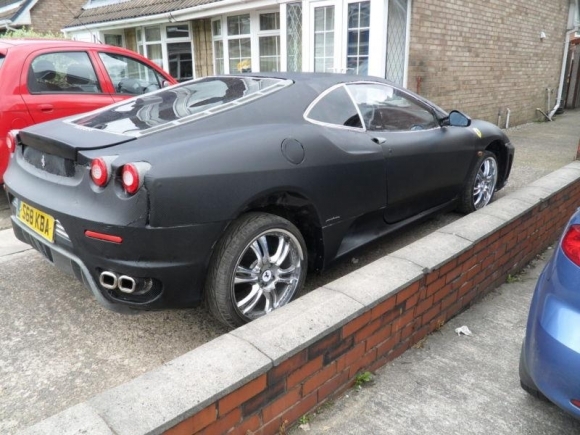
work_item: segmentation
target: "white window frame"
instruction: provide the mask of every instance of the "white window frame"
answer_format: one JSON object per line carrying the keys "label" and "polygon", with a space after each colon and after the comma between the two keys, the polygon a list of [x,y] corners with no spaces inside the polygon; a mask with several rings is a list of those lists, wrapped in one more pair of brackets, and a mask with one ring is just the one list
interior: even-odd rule
{"label": "white window frame", "polygon": [[[405,42],[405,55],[403,71],[403,87],[407,87],[408,79],[407,81],[409,60],[410,40],[411,16],[413,0],[408,0],[406,17],[407,15]],[[387,38],[388,0],[385,0],[384,6],[385,8],[385,22],[383,29],[384,31],[379,40],[382,44],[379,48],[382,56],[381,64],[378,66],[383,69],[378,72],[375,68],[376,73],[371,74],[382,77],[386,77],[386,50],[387,46],[386,44]],[[371,26],[372,24],[372,13],[371,15]],[[370,71],[370,61],[369,64],[369,75]],[[371,42],[373,37],[371,32]]]}
{"label": "white window frame", "polygon": [[[252,72],[260,72],[259,39],[260,36],[278,36],[280,39],[279,53],[280,59],[280,70],[284,72],[285,68],[283,61],[285,53],[285,48],[282,41],[286,38],[282,33],[282,20],[285,19],[285,14],[282,14],[281,8],[268,8],[255,11],[241,11],[212,17],[212,42],[213,62],[214,72],[216,72],[216,59],[215,57],[214,42],[219,40],[223,41],[224,69],[224,74],[235,74],[239,71],[230,71],[229,60],[230,62],[229,51],[229,40],[244,38],[249,37],[251,46],[251,68]],[[250,15],[250,33],[242,35],[233,35],[231,36],[227,34],[227,21],[228,17],[240,16],[239,15]],[[279,13],[279,29],[275,30],[260,31],[260,25],[259,18],[261,14],[266,14],[269,13]],[[221,19],[221,36],[213,36],[213,23]]]}
{"label": "white window frame", "polygon": [[[342,36],[343,42],[343,51],[342,53],[344,65],[341,72],[350,72],[348,66],[348,34],[349,30],[348,23],[348,10],[350,5],[359,3],[368,2],[372,11],[372,2],[369,0],[352,0],[347,2],[343,12],[344,17],[342,22],[343,26],[344,35]],[[370,45],[371,39],[370,35],[371,27],[371,23],[369,19],[369,50],[367,55],[369,62],[371,55]],[[360,33],[361,28],[356,28]],[[355,28],[352,29],[355,30]]]}
{"label": "white window frame", "polygon": [[307,27],[309,31],[308,46],[307,52],[309,53],[308,59],[306,64],[303,62],[304,65],[308,65],[308,71],[315,71],[315,9],[324,7],[333,6],[334,10],[334,65],[332,69],[324,72],[345,72],[346,66],[346,62],[341,59],[342,46],[341,42],[343,39],[344,29],[342,17],[344,13],[344,6],[343,1],[325,0],[321,1],[311,2],[309,6],[309,25]]}
{"label": "white window frame", "polygon": [[[282,18],[282,13],[278,10],[265,10],[257,12],[256,23],[256,29],[257,64],[258,68],[256,71],[262,71],[259,69],[260,63],[259,41],[260,37],[278,36],[278,63],[279,67],[278,72],[282,70],[282,35],[281,30],[282,26],[281,22]],[[270,30],[260,30],[260,15],[266,14],[270,14],[273,13],[278,13],[278,29]],[[252,57],[253,55],[253,49],[252,51]],[[254,71],[253,67],[251,71]],[[252,26],[252,20],[251,23]],[[251,32],[252,35],[252,29]]]}
{"label": "white window frame", "polygon": [[[216,17],[213,17],[211,21],[212,49],[212,53],[213,73],[218,75],[218,70],[216,66],[216,55],[215,42],[221,42],[222,46],[223,66],[223,73],[226,74],[226,60],[227,60],[225,51],[226,49],[224,39],[224,17],[220,16]],[[220,30],[220,35],[214,35],[214,23],[218,21],[221,23],[217,26]],[[229,69],[229,63],[228,65],[228,71]]]}
{"label": "white window frame", "polygon": [[120,47],[125,47],[125,39],[124,32],[121,30],[107,30],[105,31],[101,31],[99,37],[99,38],[101,42],[106,44],[106,42],[105,37],[110,35],[115,36],[121,36],[121,43]]}
{"label": "white window frame", "polygon": [[[347,72],[346,63],[348,36],[348,4],[361,2],[358,0],[307,0],[303,9],[303,71],[314,72],[314,8],[333,5],[335,9],[335,45],[334,49],[335,57],[334,71],[342,73]],[[386,46],[388,11],[388,0],[370,0],[371,15],[370,19],[368,72],[369,76],[385,77],[386,63]],[[411,15],[412,7],[412,0],[408,1],[404,74],[404,86],[407,85]],[[283,56],[285,56],[285,50],[282,50]],[[282,39],[285,40],[285,32]]]}
{"label": "white window frame", "polygon": [[[252,72],[257,71],[255,62],[253,58],[254,56],[254,51],[255,43],[252,32],[255,25],[251,11],[247,11],[237,14],[232,14],[224,16],[224,20],[222,23],[222,29],[224,44],[224,69],[226,73],[238,73],[241,71],[230,71],[229,41],[245,39],[250,39],[250,68]],[[227,22],[228,18],[239,16],[243,16],[245,15],[249,16],[250,26],[249,33],[233,35],[228,35]]]}
{"label": "white window frame", "polygon": [[[165,71],[169,71],[169,63],[168,44],[175,43],[189,43],[191,47],[193,78],[196,78],[195,69],[193,38],[193,33],[190,20],[183,22],[179,22],[163,24],[148,25],[135,28],[135,32],[138,52],[149,59],[147,48],[150,45],[155,45],[160,44],[162,52],[162,65],[160,65]],[[167,27],[177,26],[187,25],[188,29],[188,37],[172,38],[167,38]],[[146,41],[145,34],[145,28],[159,27],[160,31],[160,40],[154,41]],[[141,34],[141,41],[138,37],[138,30]],[[113,33],[108,31],[105,33]]]}

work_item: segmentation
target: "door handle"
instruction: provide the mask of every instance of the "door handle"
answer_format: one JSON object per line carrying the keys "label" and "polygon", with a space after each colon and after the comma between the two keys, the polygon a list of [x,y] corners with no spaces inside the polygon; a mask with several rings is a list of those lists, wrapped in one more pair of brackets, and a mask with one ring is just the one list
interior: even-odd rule
{"label": "door handle", "polygon": [[49,104],[41,104],[37,107],[39,108],[41,112],[46,112],[44,113],[52,112],[54,108],[53,105]]}
{"label": "door handle", "polygon": [[384,144],[386,142],[386,138],[380,137],[373,137],[372,140],[374,142],[377,144]]}

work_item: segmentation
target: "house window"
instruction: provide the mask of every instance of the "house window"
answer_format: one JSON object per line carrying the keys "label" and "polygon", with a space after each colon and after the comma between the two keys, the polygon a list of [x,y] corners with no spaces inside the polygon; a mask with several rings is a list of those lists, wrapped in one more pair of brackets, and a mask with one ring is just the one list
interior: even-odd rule
{"label": "house window", "polygon": [[143,30],[139,29],[137,30],[138,48],[138,52],[151,60],[161,67],[163,67],[163,59],[161,37],[161,30],[159,26],[153,27],[145,27]]}
{"label": "house window", "polygon": [[175,78],[179,81],[184,81],[194,78],[191,33],[188,23],[172,23],[166,25],[137,28],[136,32],[138,52],[153,61],[166,70]]}
{"label": "house window", "polygon": [[347,72],[355,74],[368,75],[369,40],[370,30],[370,1],[356,3],[350,3],[348,6],[347,53]]}
{"label": "house window", "polygon": [[260,70],[262,72],[280,71],[280,37],[279,33],[280,29],[280,15],[278,12],[259,14],[260,29],[259,34],[259,48]]}
{"label": "house window", "polygon": [[[351,74],[383,76],[405,86],[408,52],[408,26],[411,0],[318,0],[309,2],[308,19],[308,43],[301,47],[305,52],[302,58],[308,63],[302,67],[305,71],[347,73]],[[289,3],[286,7],[287,41],[287,55],[291,53],[291,31],[292,9]],[[291,62],[289,56],[287,63],[289,71]]]}
{"label": "house window", "polygon": [[191,43],[187,42],[185,43],[175,43],[167,45],[168,54],[169,70],[170,75],[177,79],[179,81],[185,81],[193,78],[193,68],[191,48]]}
{"label": "house window", "polygon": [[400,85],[404,85],[406,54],[407,32],[407,22],[408,0],[389,0],[388,9],[387,39],[386,50],[386,60],[385,77],[390,80]]}
{"label": "house window", "polygon": [[190,33],[189,32],[189,28],[187,24],[184,24],[180,25],[170,25],[166,27],[166,36],[168,39],[189,38]]}
{"label": "house window", "polygon": [[104,40],[105,44],[110,45],[121,47],[123,47],[123,37],[122,35],[114,34],[105,34],[104,36]]}
{"label": "house window", "polygon": [[324,6],[314,8],[314,72],[334,72],[334,46],[335,42],[334,19],[335,6]]}
{"label": "house window", "polygon": [[280,12],[254,12],[247,14],[215,18],[212,22],[212,37],[214,60],[214,73],[219,74],[232,74],[256,71],[280,71],[281,56],[280,41]]}
{"label": "house window", "polygon": [[222,35],[221,28],[223,22],[219,19],[212,21],[212,31],[214,50],[213,49],[214,57],[214,73],[219,75],[225,73],[224,61],[225,61]]}
{"label": "house window", "polygon": [[232,16],[227,18],[227,29],[229,68],[230,73],[243,73],[252,71],[251,52],[250,21],[250,14],[244,15]]}
{"label": "house window", "polygon": [[302,71],[302,3],[292,3],[287,5],[286,15],[287,13],[287,32],[286,36],[287,40],[287,71],[297,72]]}
{"label": "house window", "polygon": [[189,27],[186,23],[179,25],[168,25],[165,30],[166,34],[168,63],[170,74],[179,81],[185,81],[193,78],[193,63]]}

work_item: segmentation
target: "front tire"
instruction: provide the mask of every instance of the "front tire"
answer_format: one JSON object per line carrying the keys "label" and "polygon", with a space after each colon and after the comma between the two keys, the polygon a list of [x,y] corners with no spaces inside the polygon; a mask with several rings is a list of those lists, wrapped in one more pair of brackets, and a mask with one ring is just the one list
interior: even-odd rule
{"label": "front tire", "polygon": [[495,154],[489,151],[484,151],[469,175],[467,182],[463,188],[458,209],[461,212],[467,214],[482,208],[491,202],[493,196],[496,188],[498,176],[498,167],[497,158]]}
{"label": "front tire", "polygon": [[228,327],[235,328],[267,314],[273,310],[285,305],[301,292],[307,271],[307,252],[304,240],[299,230],[289,221],[276,215],[264,213],[248,213],[237,220],[230,226],[216,247],[209,270],[205,290],[206,302],[213,316]]}

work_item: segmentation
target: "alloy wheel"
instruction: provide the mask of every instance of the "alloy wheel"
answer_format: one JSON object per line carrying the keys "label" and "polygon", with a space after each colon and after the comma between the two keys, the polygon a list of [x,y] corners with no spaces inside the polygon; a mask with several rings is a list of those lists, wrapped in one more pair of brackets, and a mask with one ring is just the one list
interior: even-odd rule
{"label": "alloy wheel", "polygon": [[291,300],[299,286],[304,257],[301,246],[295,236],[286,230],[278,229],[272,229],[262,233],[252,240],[242,252],[236,264],[232,286],[232,295],[239,313],[246,318],[253,319],[263,316],[269,312],[286,304]]}
{"label": "alloy wheel", "polygon": [[477,173],[474,185],[473,196],[473,202],[475,209],[480,209],[489,203],[494,193],[497,180],[498,168],[496,158],[489,156],[483,160]]}

